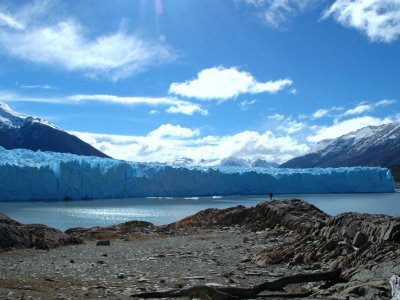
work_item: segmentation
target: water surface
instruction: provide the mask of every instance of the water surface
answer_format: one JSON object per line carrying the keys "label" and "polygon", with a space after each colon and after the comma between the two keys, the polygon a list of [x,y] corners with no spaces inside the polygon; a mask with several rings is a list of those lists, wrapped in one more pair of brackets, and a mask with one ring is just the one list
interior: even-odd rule
{"label": "water surface", "polygon": [[[253,206],[260,202],[268,200],[267,196],[249,196],[202,197],[180,198],[146,198],[112,199],[77,201],[33,202],[0,202],[0,211],[12,218],[23,223],[41,223],[64,230],[73,227],[106,226],[132,220],[141,220],[151,222],[157,225],[168,224],[207,208],[225,208],[237,205],[243,205],[247,207]],[[318,194],[274,195],[275,199],[296,198],[305,200],[315,205],[330,215],[335,215],[347,211],[385,214],[400,217],[400,193],[374,193],[372,194]]]}

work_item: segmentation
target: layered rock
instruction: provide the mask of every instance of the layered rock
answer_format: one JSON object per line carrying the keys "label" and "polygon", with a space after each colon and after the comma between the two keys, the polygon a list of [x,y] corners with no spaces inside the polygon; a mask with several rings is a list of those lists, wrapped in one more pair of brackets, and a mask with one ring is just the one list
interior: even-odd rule
{"label": "layered rock", "polygon": [[181,227],[196,227],[209,228],[231,226],[242,226],[247,229],[255,231],[263,230],[267,228],[272,228],[276,226],[284,226],[289,229],[295,230],[304,233],[310,232],[321,227],[322,225],[329,216],[313,205],[298,199],[293,199],[289,200],[284,200],[265,202],[260,203],[254,207],[248,208],[240,205],[235,207],[224,209],[206,209],[194,215],[185,218],[175,223],[168,225],[170,228]]}
{"label": "layered rock", "polygon": [[[382,215],[375,215],[352,213],[344,213],[335,217],[327,218],[326,221],[313,231],[304,231],[300,228],[294,233],[289,234],[290,228],[284,226],[284,231],[288,238],[286,241],[279,245],[270,245],[253,258],[259,265],[272,264],[286,262],[293,264],[303,263],[310,264],[322,264],[331,268],[345,268],[358,267],[380,262],[385,259],[400,254],[400,218],[391,217]],[[265,235],[266,240],[275,234],[272,230]],[[303,221],[307,222],[307,218]]]}
{"label": "layered rock", "polygon": [[296,268],[317,270],[341,268],[344,282],[331,287],[317,290],[315,295],[322,298],[343,299],[388,299],[390,295],[389,278],[395,274],[400,274],[400,218],[386,216],[354,213],[344,213],[334,217],[330,217],[312,205],[299,200],[282,200],[262,203],[253,208],[247,208],[240,206],[224,210],[209,209],[184,219],[172,225],[176,227],[199,226],[215,228],[227,226],[239,226],[246,230],[250,229],[259,231],[259,236],[264,239],[264,249],[252,257],[253,262],[261,266],[280,264],[285,264],[290,268]]}
{"label": "layered rock", "polygon": [[305,264],[311,267],[342,268],[348,270],[343,273],[349,277],[353,274],[355,269],[364,266],[372,266],[400,255],[400,218],[386,216],[354,213],[344,213],[334,217],[330,217],[313,205],[297,199],[263,202],[252,208],[241,206],[225,209],[208,209],[166,226],[171,230],[184,227],[219,228],[229,226],[239,226],[246,230],[263,231],[263,236],[265,240],[265,248],[253,257],[254,262],[261,266],[272,264],[286,263],[290,265]]}
{"label": "layered rock", "polygon": [[59,230],[40,224],[31,224],[25,225],[11,219],[0,212],[0,250],[15,248],[27,248],[34,247],[40,249],[49,249],[64,245],[81,243],[80,239],[71,236]]}

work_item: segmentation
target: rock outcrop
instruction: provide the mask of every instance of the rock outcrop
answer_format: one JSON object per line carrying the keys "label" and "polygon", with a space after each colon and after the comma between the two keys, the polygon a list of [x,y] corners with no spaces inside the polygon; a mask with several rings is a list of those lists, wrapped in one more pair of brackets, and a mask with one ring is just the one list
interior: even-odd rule
{"label": "rock outcrop", "polygon": [[254,207],[248,208],[240,205],[235,207],[224,209],[206,209],[194,215],[185,218],[175,223],[168,225],[169,228],[191,227],[214,228],[229,226],[242,226],[247,229],[254,231],[263,230],[267,228],[273,228],[277,226],[283,226],[288,229],[295,230],[304,233],[310,232],[321,227],[329,216],[313,205],[298,199],[293,199],[289,200],[284,200],[265,202],[260,203]]}
{"label": "rock outcrop", "polygon": [[105,227],[99,227],[85,228],[79,227],[75,228],[71,228],[65,231],[65,233],[71,236],[76,238],[89,239],[128,239],[126,240],[132,239],[139,238],[152,233],[157,230],[157,227],[151,223],[143,221],[130,221],[123,223]]}
{"label": "rock outcrop", "polygon": [[23,224],[11,219],[0,212],[0,250],[5,250],[13,248],[27,248],[34,247],[40,249],[49,249],[64,245],[81,243],[80,239],[68,235],[59,230],[40,224]]}
{"label": "rock outcrop", "polygon": [[[337,216],[328,218],[314,230],[303,230],[300,225],[295,233],[289,234],[289,230],[294,230],[283,225],[287,235],[291,235],[284,243],[277,245],[269,246],[253,258],[259,265],[287,262],[291,264],[305,263],[310,264],[316,263],[335,268],[339,267],[344,268],[358,267],[380,262],[384,259],[400,254],[400,218],[391,217],[382,215],[376,215],[353,213],[344,213]],[[265,235],[267,241],[274,233],[270,232]],[[306,218],[303,222],[307,222]]]}
{"label": "rock outcrop", "polygon": [[207,228],[215,228],[227,226],[239,226],[245,230],[259,231],[258,233],[264,240],[264,248],[252,257],[252,261],[261,267],[278,264],[285,264],[290,268],[295,268],[315,270],[333,269],[342,268],[342,278],[344,282],[325,289],[320,289],[314,294],[321,298],[346,299],[388,299],[390,295],[389,278],[395,274],[400,275],[400,218],[386,216],[354,213],[344,213],[334,217],[330,217],[314,206],[302,201],[294,199],[266,202],[260,204],[253,208],[247,208],[240,206],[224,210],[210,209],[201,212],[170,225],[172,227],[182,227],[201,226]]}

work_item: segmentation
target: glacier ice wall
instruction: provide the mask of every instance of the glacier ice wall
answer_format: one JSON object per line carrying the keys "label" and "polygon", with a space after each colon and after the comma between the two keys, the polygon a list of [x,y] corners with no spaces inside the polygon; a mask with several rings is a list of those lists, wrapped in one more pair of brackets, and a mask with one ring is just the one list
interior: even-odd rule
{"label": "glacier ice wall", "polygon": [[103,198],[142,197],[191,196],[222,195],[241,195],[277,193],[342,193],[365,192],[393,192],[395,188],[392,176],[389,170],[385,168],[372,168],[368,167],[295,169],[224,167],[214,168],[184,168],[152,163],[135,163],[95,157],[86,157],[69,154],[46,152],[35,152],[23,149],[9,150],[0,147],[0,200],[33,200]]}

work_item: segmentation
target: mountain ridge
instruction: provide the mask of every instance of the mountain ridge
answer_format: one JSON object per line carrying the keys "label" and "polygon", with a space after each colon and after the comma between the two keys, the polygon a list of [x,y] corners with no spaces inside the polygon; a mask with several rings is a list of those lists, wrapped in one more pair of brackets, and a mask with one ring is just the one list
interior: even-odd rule
{"label": "mountain ridge", "polygon": [[375,126],[368,126],[334,139],[321,141],[307,154],[292,159],[280,165],[279,167],[288,168],[336,167],[365,166],[375,167],[376,166],[387,167],[391,169],[396,181],[400,181],[400,122],[396,122]]}
{"label": "mountain ridge", "polygon": [[68,133],[62,129],[40,118],[26,115],[14,111],[6,104],[0,102],[0,145],[8,150],[20,148],[27,149],[34,151],[50,151],[64,153],[69,153],[86,156],[110,157],[77,137]]}

